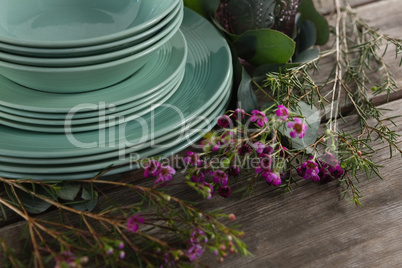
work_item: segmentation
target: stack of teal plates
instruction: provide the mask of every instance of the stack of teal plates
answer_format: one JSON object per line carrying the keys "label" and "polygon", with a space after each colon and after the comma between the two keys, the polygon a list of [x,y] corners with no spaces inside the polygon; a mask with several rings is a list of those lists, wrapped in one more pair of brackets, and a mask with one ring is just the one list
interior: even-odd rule
{"label": "stack of teal plates", "polygon": [[0,176],[11,178],[28,178],[40,180],[63,180],[91,178],[107,167],[119,166],[107,174],[125,173],[136,166],[131,164],[135,160],[155,156],[169,156],[189,146],[199,139],[216,124],[217,118],[225,112],[230,98],[233,75],[230,49],[221,34],[207,20],[190,10],[184,8],[184,17],[179,30],[133,75],[121,82],[99,90],[79,93],[63,94],[32,90],[18,84],[0,75]]}

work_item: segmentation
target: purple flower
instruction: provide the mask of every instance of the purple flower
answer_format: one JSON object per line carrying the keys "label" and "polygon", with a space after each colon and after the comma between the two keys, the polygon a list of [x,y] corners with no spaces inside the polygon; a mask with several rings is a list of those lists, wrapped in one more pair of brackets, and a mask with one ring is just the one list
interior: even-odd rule
{"label": "purple flower", "polygon": [[280,120],[285,121],[288,117],[289,113],[288,109],[284,106],[282,105],[278,105],[278,108],[276,112],[276,116],[279,117]]}
{"label": "purple flower", "polygon": [[245,144],[241,146],[238,150],[238,154],[241,156],[245,156],[251,154],[251,149],[249,145]]}
{"label": "purple flower", "polygon": [[230,126],[231,124],[231,119],[226,115],[222,115],[218,120],[218,125],[223,128],[226,128]]}
{"label": "purple flower", "polygon": [[335,167],[331,166],[328,167],[328,171],[330,172],[334,179],[338,179],[339,178],[343,175],[344,171],[340,165],[341,164],[337,164]]}
{"label": "purple flower", "polygon": [[[209,187],[209,189],[207,189],[208,194],[209,195],[205,198],[208,199],[212,198],[214,191],[213,187],[212,186],[212,185],[207,182],[201,182],[200,185],[207,187]],[[202,187],[201,189],[203,189]]]}
{"label": "purple flower", "polygon": [[148,162],[147,162],[144,168],[144,177],[147,178],[151,175],[153,176],[157,176],[159,173],[161,168],[161,164],[158,161],[152,160]]}
{"label": "purple flower", "polygon": [[217,184],[227,185],[228,179],[228,175],[224,172],[220,170],[215,170],[217,171],[213,172],[212,177],[213,182]]}
{"label": "purple flower", "polygon": [[217,143],[211,144],[213,145],[212,150],[214,152],[218,151],[220,147],[221,144],[220,141],[215,142]]}
{"label": "purple flower", "polygon": [[118,249],[122,250],[123,249],[125,245],[124,242],[120,241],[118,245]]}
{"label": "purple flower", "polygon": [[277,186],[281,184],[281,179],[279,175],[273,172],[265,172],[265,170],[262,174],[262,175],[266,180],[267,183],[272,185]]}
{"label": "purple flower", "polygon": [[139,227],[138,223],[144,223],[144,219],[141,215],[137,214],[132,216],[128,219],[127,226],[127,230],[131,232],[138,232],[136,231],[140,228]]}
{"label": "purple flower", "polygon": [[230,166],[227,170],[227,172],[229,176],[237,177],[240,173],[240,168],[238,166],[234,165]]}
{"label": "purple flower", "polygon": [[64,265],[65,263],[70,264],[75,262],[77,258],[77,256],[73,253],[70,251],[63,251],[65,252],[61,252],[60,255],[59,255],[55,257],[56,265],[55,267],[64,267]]}
{"label": "purple flower", "polygon": [[229,186],[225,185],[224,186],[220,186],[218,189],[218,191],[219,195],[225,198],[230,197],[231,193],[231,188]]}
{"label": "purple flower", "polygon": [[125,257],[125,251],[120,251],[119,256],[119,257],[122,261]]}
{"label": "purple flower", "polygon": [[258,154],[261,154],[265,148],[265,145],[263,143],[259,142],[255,142],[253,145],[254,148]]}
{"label": "purple flower", "polygon": [[239,120],[239,121],[243,119],[244,119],[245,115],[245,111],[242,109],[238,108],[233,112],[232,117],[235,120]]}
{"label": "purple flower", "polygon": [[191,234],[190,240],[188,242],[191,244],[199,244],[200,242],[199,236],[203,237],[203,243],[207,243],[208,241],[208,240],[204,231],[198,228],[195,228],[195,229]]}
{"label": "purple flower", "polygon": [[193,152],[189,151],[188,150],[187,155],[184,159],[184,161],[186,164],[190,164],[194,166],[196,166],[198,164],[199,158],[198,154],[197,154]]}
{"label": "purple flower", "polygon": [[271,146],[268,146],[264,147],[264,148],[262,153],[265,154],[271,155],[274,151],[274,150]]}
{"label": "purple flower", "polygon": [[301,119],[295,117],[294,122],[289,122],[287,123],[287,127],[292,129],[291,133],[290,131],[290,135],[293,139],[294,138],[298,136],[299,138],[303,138],[307,129],[307,125],[303,124]]}
{"label": "purple flower", "polygon": [[186,255],[189,259],[192,263],[193,262],[199,258],[202,254],[203,253],[203,249],[201,245],[197,244],[192,244],[188,249],[186,253]]}
{"label": "purple flower", "polygon": [[319,168],[317,163],[311,160],[308,160],[302,164],[297,170],[298,174],[305,179],[310,179],[315,182],[320,180],[319,173]]}
{"label": "purple flower", "polygon": [[268,121],[267,116],[266,118],[265,113],[257,110],[254,110],[250,113],[252,113],[252,116],[250,118],[251,121],[256,123],[258,127],[263,127],[265,123],[269,122]]}
{"label": "purple flower", "polygon": [[190,180],[193,182],[200,183],[204,181],[205,176],[203,172],[202,173],[201,169],[196,170],[194,173],[192,173]]}
{"label": "purple flower", "polygon": [[164,183],[161,185],[165,185],[168,181],[172,181],[173,179],[172,175],[173,176],[176,172],[172,167],[168,166],[163,166],[160,171],[158,175],[156,181],[155,179],[154,185],[156,185],[160,183]]}
{"label": "purple flower", "polygon": [[107,248],[107,253],[106,251],[107,255],[112,255],[114,251],[115,250],[111,247]]}
{"label": "purple flower", "polygon": [[329,174],[327,167],[329,166],[326,164],[320,163],[320,161],[318,161],[319,163],[319,171],[318,175],[320,179],[320,182],[324,182],[323,183],[332,181],[332,177],[330,173]]}
{"label": "purple flower", "polygon": [[259,156],[259,163],[258,163],[256,168],[255,169],[256,173],[261,173],[262,171],[269,172],[271,171],[271,168],[272,160],[270,156],[266,154],[262,154],[260,155]]}

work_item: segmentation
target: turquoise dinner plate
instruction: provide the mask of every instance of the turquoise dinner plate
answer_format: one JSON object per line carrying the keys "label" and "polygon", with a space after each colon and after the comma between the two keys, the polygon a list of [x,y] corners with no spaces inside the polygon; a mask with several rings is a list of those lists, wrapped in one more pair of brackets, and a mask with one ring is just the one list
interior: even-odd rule
{"label": "turquoise dinner plate", "polygon": [[[23,178],[37,180],[50,180],[54,181],[61,180],[76,180],[93,178],[99,174],[99,171],[92,171],[76,173],[50,174],[30,174],[14,172],[8,172],[0,170],[0,176],[12,179],[21,179]],[[224,113],[226,109],[227,105],[225,105],[223,109],[218,112],[215,117],[211,117],[212,121],[200,131],[190,137],[190,133],[187,133],[182,141],[172,146],[169,141],[165,142],[165,146],[171,146],[169,149],[159,152],[155,152],[155,154],[147,156],[144,155],[144,157],[158,156],[159,157],[168,157],[187,148],[198,140],[215,125],[220,115]],[[138,168],[137,164],[131,164],[127,163],[110,171],[103,176],[108,176],[123,173]],[[136,155],[137,158],[140,155]]]}
{"label": "turquoise dinner plate", "polygon": [[[113,51],[101,53],[94,55],[88,55],[76,57],[72,56],[68,57],[54,57],[54,58],[22,56],[9,53],[4,53],[0,51],[0,59],[7,62],[36,67],[69,67],[86,66],[95,64],[99,64],[127,57],[139,53],[152,46],[166,39],[170,39],[178,30],[182,22],[183,13],[179,12],[176,17],[167,24],[167,25],[144,41],[137,44],[132,44],[126,47],[119,47],[119,49]],[[182,10],[180,6],[179,4],[179,10]],[[129,43],[128,39],[125,43]]]}
{"label": "turquoise dinner plate", "polygon": [[191,127],[190,126],[186,126],[170,139],[163,139],[166,141],[157,140],[159,139],[154,140],[150,146],[142,150],[137,150],[133,152],[125,152],[123,159],[119,159],[119,157],[108,158],[98,161],[82,162],[78,165],[56,165],[52,166],[42,165],[32,165],[28,162],[21,164],[13,164],[0,162],[0,171],[12,172],[16,171],[27,174],[54,174],[77,173],[102,170],[110,165],[117,166],[126,164],[130,162],[130,156],[135,156],[136,159],[141,159],[158,154],[163,151],[168,150],[186,140],[190,136],[196,135],[205,130],[205,129],[209,130],[214,126],[210,124],[216,117],[220,115],[223,107],[226,107],[230,97],[231,87],[231,83],[226,86],[225,90],[219,97],[207,110],[203,112],[203,115],[198,118],[199,122]]}
{"label": "turquoise dinner plate", "polygon": [[104,122],[109,122],[108,127],[118,124],[121,117],[132,117],[141,116],[149,112],[162,104],[171,97],[178,88],[179,87],[184,75],[184,69],[181,74],[167,85],[165,86],[170,88],[169,89],[155,95],[153,99],[134,106],[122,111],[116,112],[109,114],[98,113],[96,117],[88,118],[76,119],[73,113],[69,117],[66,116],[64,120],[58,119],[40,119],[23,117],[1,112],[0,113],[0,124],[16,128],[33,131],[52,133],[65,133],[65,125],[68,121],[72,127],[72,131],[75,132],[95,130]]}
{"label": "turquoise dinner plate", "polygon": [[143,32],[156,24],[172,11],[180,0],[119,0],[115,1],[105,0],[61,0],[57,1],[41,0],[32,1],[18,0],[0,0],[0,17],[3,18],[0,29],[0,42],[29,47],[58,48],[66,48],[95,45],[125,38]]}
{"label": "turquoise dinner plate", "polygon": [[[29,118],[26,122],[12,120],[8,118],[3,117],[0,112],[0,124],[11,127],[23,130],[44,133],[58,133],[63,134],[67,131],[75,133],[89,131],[94,131],[115,126],[121,124],[130,120],[134,120],[162,105],[173,95],[180,85],[181,79],[178,80],[169,93],[155,99],[153,103],[145,103],[138,108],[143,108],[138,110],[137,107],[120,112],[116,114],[112,114],[103,116],[83,119],[73,120],[73,117],[69,118],[71,120],[60,120],[61,124],[46,125],[42,124],[36,124],[40,121],[46,121],[39,119],[33,119]],[[81,121],[89,122],[81,124],[75,121]],[[33,123],[29,123],[30,120]]]}
{"label": "turquoise dinner plate", "polygon": [[142,68],[129,78],[113,86],[95,91],[76,94],[65,94],[49,93],[28,89],[0,76],[0,105],[2,106],[24,111],[36,113],[43,113],[47,116],[38,118],[63,119],[70,110],[80,104],[81,108],[79,112],[83,114],[83,118],[96,116],[97,112],[93,110],[93,106],[106,102],[107,105],[112,104],[116,106],[136,101],[160,90],[183,70],[186,64],[187,52],[186,40],[180,34],[176,34],[173,38],[164,45]]}
{"label": "turquoise dinner plate", "polygon": [[119,150],[99,154],[77,157],[44,159],[38,158],[27,158],[4,156],[0,156],[0,162],[19,164],[26,164],[46,166],[53,165],[67,165],[92,162],[109,158],[110,159],[115,159],[123,155],[128,155],[140,151],[148,150],[154,145],[165,141],[171,139],[179,137],[183,133],[193,129],[198,129],[203,126],[204,119],[214,116],[214,112],[221,109],[226,100],[223,101],[223,105],[218,103],[224,98],[229,98],[231,87],[232,89],[232,71],[231,75],[226,83],[225,89],[216,101],[201,114],[181,127],[155,139],[137,145]]}
{"label": "turquoise dinner plate", "polygon": [[0,50],[10,54],[34,57],[43,58],[58,58],[62,57],[65,58],[87,56],[111,52],[141,43],[159,32],[160,30],[177,17],[178,13],[182,11],[182,1],[177,1],[179,2],[170,13],[154,26],[138,34],[131,35],[126,38],[110,42],[89,46],[85,46],[70,48],[54,48],[50,49],[46,48],[40,48],[20,46],[16,46],[5,43],[0,43]]}
{"label": "turquoise dinner plate", "polygon": [[[150,94],[142,98],[117,106],[113,103],[105,102],[97,104],[93,104],[93,112],[79,112],[82,110],[78,110],[74,115],[74,120],[78,123],[84,123],[86,119],[98,118],[102,116],[116,115],[117,113],[121,113],[131,109],[133,112],[135,108],[139,109],[147,105],[149,105],[168,94],[172,90],[179,80],[182,80],[184,73],[184,63],[183,66],[183,70],[175,77],[157,91]],[[20,118],[15,120],[24,122],[23,117],[29,123],[32,119],[36,119],[48,121],[45,125],[49,125],[59,124],[52,122],[64,121],[68,115],[67,113],[41,113],[21,110],[3,106],[0,105],[0,111],[8,115],[0,115],[0,117],[12,119],[16,118]],[[85,104],[83,108],[88,109],[88,104]]]}
{"label": "turquoise dinner plate", "polygon": [[0,138],[0,155],[6,156],[36,158],[55,158],[74,157],[104,153],[137,145],[166,134],[175,129],[179,128],[192,120],[206,110],[222,93],[231,74],[230,70],[232,66],[230,49],[225,40],[214,26],[195,12],[185,9],[182,29],[188,44],[188,55],[185,68],[185,74],[181,85],[172,97],[154,111],[137,119],[118,126],[109,128],[104,131],[90,131],[70,135],[38,133],[20,130],[0,125],[1,140]]}

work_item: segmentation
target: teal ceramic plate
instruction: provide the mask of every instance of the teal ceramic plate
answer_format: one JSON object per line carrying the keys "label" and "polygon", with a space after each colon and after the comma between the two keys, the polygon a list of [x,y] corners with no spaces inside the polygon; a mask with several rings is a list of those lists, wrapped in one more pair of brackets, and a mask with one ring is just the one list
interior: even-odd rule
{"label": "teal ceramic plate", "polygon": [[6,117],[5,114],[0,112],[0,124],[11,127],[24,130],[45,133],[58,133],[63,134],[68,131],[74,133],[98,130],[115,126],[126,122],[130,120],[135,120],[164,104],[175,92],[181,83],[184,72],[175,82],[168,93],[157,97],[152,102],[144,103],[141,105],[115,114],[115,113],[108,115],[90,118],[74,120],[73,115],[65,120],[58,120],[60,121],[27,118],[19,118],[19,120],[13,116]]}
{"label": "teal ceramic plate", "polygon": [[180,0],[117,0],[113,1],[107,0],[61,0],[57,1],[47,0],[28,1],[24,0],[0,0],[0,17],[4,18],[0,25],[0,42],[23,46],[32,47],[57,48],[78,47],[104,43],[125,38],[134,34],[140,33],[153,26],[170,13]]}
{"label": "teal ceramic plate", "polygon": [[210,125],[222,112],[222,108],[226,108],[228,102],[230,97],[231,87],[231,83],[227,85],[226,89],[211,107],[204,111],[204,115],[198,118],[199,122],[191,127],[187,126],[171,138],[163,141],[157,139],[153,141],[150,147],[143,150],[138,150],[134,152],[122,154],[120,158],[116,157],[104,159],[100,161],[94,161],[85,163],[83,162],[78,165],[64,165],[50,166],[30,165],[29,162],[20,165],[18,164],[0,163],[0,171],[13,172],[17,171],[22,173],[31,174],[55,174],[78,173],[92,171],[96,171],[98,172],[111,165],[118,166],[126,164],[130,162],[130,158],[141,159],[158,154],[163,151],[168,150],[183,142],[185,142],[188,137],[193,136],[205,131],[205,129],[209,130],[215,125]]}
{"label": "teal ceramic plate", "polygon": [[0,43],[0,50],[17,55],[46,58],[75,57],[94,55],[113,51],[137,44],[147,39],[162,29],[167,24],[177,17],[179,11],[182,12],[181,6],[183,5],[181,1],[179,1],[175,8],[164,18],[154,26],[138,34],[135,34],[122,39],[97,45],[77,47],[73,48],[54,48],[50,49],[20,46],[16,46],[5,43]]}
{"label": "teal ceramic plate", "polygon": [[[167,141],[163,144],[160,144],[161,148],[165,147],[169,147],[169,149],[165,150],[156,149],[145,154],[136,154],[134,157],[137,159],[149,157],[154,156],[164,157],[168,157],[174,154],[183,150],[193,144],[197,141],[216,124],[216,122],[220,115],[224,113],[226,109],[227,105],[225,105],[223,109],[218,112],[215,117],[208,118],[211,120],[209,124],[205,126],[194,134],[194,132],[189,132],[184,135],[184,139],[180,141],[174,139],[171,141]],[[49,174],[33,174],[13,172],[0,171],[0,176],[8,178],[22,179],[23,178],[37,180],[50,180],[54,181],[63,180],[72,180],[87,179],[92,178],[98,175],[100,171],[90,171],[77,173]],[[105,176],[108,176],[123,173],[138,168],[138,166],[134,164],[130,164],[127,162],[121,166],[114,169],[108,172]]]}
{"label": "teal ceramic plate", "polygon": [[136,152],[149,150],[157,144],[176,138],[176,139],[180,139],[183,137],[183,133],[204,128],[204,125],[210,121],[211,117],[215,116],[216,112],[224,107],[230,95],[232,84],[232,76],[231,76],[225,87],[225,89],[216,101],[201,114],[180,128],[172,131],[158,138],[143,143],[138,145],[120,150],[87,156],[64,158],[41,159],[33,158],[21,158],[5,156],[0,156],[0,162],[16,164],[25,164],[49,167],[56,165],[64,165],[81,164],[107,159],[111,162],[118,158],[136,153]]}
{"label": "teal ceramic plate", "polygon": [[79,105],[80,109],[77,119],[82,113],[82,118],[92,117],[97,115],[99,111],[94,111],[94,105],[98,105],[104,103],[108,106],[111,104],[117,106],[132,102],[148,96],[153,93],[158,92],[168,83],[177,76],[185,67],[187,56],[187,50],[186,41],[181,35],[177,35],[164,45],[149,61],[145,66],[136,73],[127,79],[113,86],[95,91],[77,94],[64,94],[50,93],[33,90],[28,89],[0,76],[0,106],[9,107],[16,110],[27,111],[23,116],[28,116],[32,113],[31,117],[57,119],[64,119],[66,113]]}
{"label": "teal ceramic plate", "polygon": [[[99,117],[114,116],[118,114],[122,115],[125,112],[130,109],[128,112],[133,112],[137,109],[149,106],[169,93],[179,81],[181,81],[184,75],[184,64],[183,66],[183,70],[175,77],[157,91],[140,99],[135,100],[131,102],[116,106],[114,103],[103,102],[99,102],[98,105],[93,104],[92,112],[81,112],[81,106],[79,106],[73,116],[74,122],[72,123],[85,123],[89,118],[92,122],[94,118],[99,119]],[[21,110],[3,106],[0,105],[0,118],[10,119],[21,122],[42,122],[39,124],[50,125],[60,125],[66,118],[70,118],[69,114],[53,113],[41,113]],[[84,105],[86,110],[88,108],[88,103]],[[42,120],[40,121],[34,121],[36,120]]]}
{"label": "teal ceramic plate", "polygon": [[79,66],[70,66],[54,68],[50,67],[31,66],[12,63],[4,61],[0,61],[0,73],[9,79],[19,84],[32,89],[48,92],[57,93],[82,93],[102,89],[119,83],[133,74],[147,63],[150,58],[154,54],[175,35],[180,35],[177,31],[180,25],[178,23],[175,28],[157,42],[146,48],[136,53],[127,55],[125,57],[95,64]]}
{"label": "teal ceramic plate", "polygon": [[74,135],[48,134],[31,132],[0,126],[1,139],[0,140],[0,155],[18,157],[41,158],[52,158],[75,157],[108,152],[137,145],[161,136],[188,123],[204,111],[221,95],[228,80],[231,75],[230,71],[232,66],[230,49],[226,41],[216,29],[204,18],[192,11],[185,9],[183,24],[181,28],[186,37],[189,51],[186,64],[184,78],[179,88],[171,98],[163,105],[154,111],[126,124],[122,124],[116,127],[109,128],[104,131],[94,131],[78,133]]}
{"label": "teal ceramic plate", "polygon": [[[166,38],[172,37],[177,31],[182,23],[183,13],[179,12],[176,17],[171,21],[161,30],[139,44],[132,44],[124,48],[121,47],[117,50],[105,53],[100,53],[95,55],[63,58],[49,58],[39,57],[23,56],[7,53],[0,52],[0,59],[8,62],[37,67],[69,67],[84,66],[103,63],[123,58],[139,53]],[[128,39],[126,43],[129,43]]]}
{"label": "teal ceramic plate", "polygon": [[[146,98],[140,99],[142,102],[136,101],[124,105],[118,106],[119,110],[112,106],[109,110],[113,110],[113,113],[106,113],[102,111],[90,118],[76,118],[74,113],[69,114],[63,119],[39,119],[20,116],[2,112],[0,107],[0,120],[6,120],[11,122],[20,123],[22,127],[16,127],[28,130],[30,126],[40,126],[43,128],[55,126],[62,128],[61,132],[64,132],[63,129],[66,123],[79,127],[84,124],[91,124],[115,120],[120,118],[123,116],[134,116],[138,113],[144,114],[151,111],[150,110],[159,106],[172,96],[179,86],[184,76],[184,70],[175,78],[159,91]],[[47,131],[44,128],[43,132],[54,132],[52,131]],[[127,108],[121,111],[121,107],[125,107]],[[2,124],[6,125],[8,124],[4,123]]]}

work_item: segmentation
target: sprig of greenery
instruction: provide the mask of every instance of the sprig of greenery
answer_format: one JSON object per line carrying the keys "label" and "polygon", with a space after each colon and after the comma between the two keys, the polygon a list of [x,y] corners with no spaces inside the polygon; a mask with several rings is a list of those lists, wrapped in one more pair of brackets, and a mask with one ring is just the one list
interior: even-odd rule
{"label": "sprig of greenery", "polygon": [[[60,202],[56,198],[57,184],[41,182],[14,180],[0,178],[0,181],[9,186],[18,202],[0,196],[0,205],[15,213],[26,221],[32,254],[25,259],[31,261],[22,264],[18,260],[22,259],[13,254],[4,241],[0,239],[0,245],[5,249],[6,257],[6,262],[15,267],[44,267],[52,263],[64,267],[72,267],[73,262],[76,268],[88,263],[99,265],[104,264],[114,266],[134,267],[170,265],[185,266],[190,263],[188,250],[192,244],[188,244],[195,230],[200,230],[200,239],[206,239],[200,242],[204,249],[215,253],[221,261],[229,253],[238,252],[244,255],[250,255],[245,245],[241,240],[242,232],[226,226],[218,220],[230,216],[217,212],[205,213],[189,203],[168,194],[160,190],[118,181],[108,181],[97,179],[86,180],[79,182],[96,187],[100,185],[118,187],[131,193],[132,197],[124,204],[117,203],[105,195],[107,202],[111,202],[109,206],[103,204],[104,209],[96,212],[81,211]],[[52,218],[44,218],[31,216],[25,209],[23,202],[19,197],[17,190],[27,193],[35,198],[50,204],[59,211],[59,215]],[[131,215],[140,215],[144,219],[143,223],[138,223],[139,227],[138,231],[130,232],[127,223]],[[39,194],[29,186],[33,184],[36,188],[45,187],[50,196]],[[117,248],[120,243],[126,244],[125,248]],[[200,265],[204,265],[198,259],[193,261]],[[75,256],[71,263],[66,260]]]}
{"label": "sprig of greenery", "polygon": [[[334,35],[334,40],[330,49],[320,54],[318,58],[297,66],[292,66],[282,69],[278,72],[272,72],[268,73],[264,84],[258,86],[270,99],[280,100],[289,107],[297,106],[298,101],[302,100],[312,105],[318,104],[325,114],[329,110],[329,116],[322,119],[333,135],[337,137],[338,154],[347,173],[341,181],[346,187],[347,192],[351,192],[355,203],[359,205],[361,196],[354,181],[358,182],[358,171],[363,170],[369,179],[374,175],[380,176],[379,167],[373,159],[374,151],[369,144],[375,141],[386,142],[390,148],[390,157],[394,151],[402,153],[396,142],[399,135],[388,126],[394,124],[395,117],[383,118],[382,110],[371,101],[372,95],[387,94],[387,100],[390,94],[398,89],[392,74],[384,59],[384,55],[389,50],[389,46],[393,46],[395,50],[395,57],[399,57],[402,51],[402,40],[381,33],[367,24],[349,4],[341,5],[340,0],[335,0],[336,14],[336,21],[333,29]],[[360,124],[360,131],[345,132],[337,128],[339,118],[343,120],[346,111],[339,108],[343,99],[343,105],[353,109],[358,117]],[[319,67],[320,60],[335,56],[336,60],[332,70],[326,79],[322,82],[317,82],[311,76]],[[374,81],[372,77],[374,73],[379,73],[378,79]]]}

